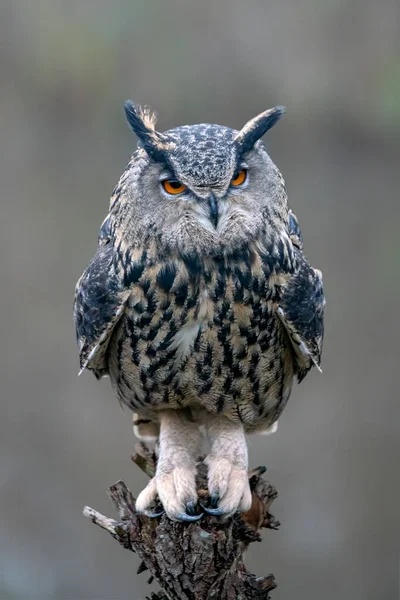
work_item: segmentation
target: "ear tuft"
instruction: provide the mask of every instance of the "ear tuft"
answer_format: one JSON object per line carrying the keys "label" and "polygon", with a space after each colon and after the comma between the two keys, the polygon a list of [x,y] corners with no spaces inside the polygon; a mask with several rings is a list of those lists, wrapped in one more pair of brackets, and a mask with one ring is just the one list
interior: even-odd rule
{"label": "ear tuft", "polygon": [[237,135],[235,141],[238,146],[239,152],[244,153],[250,151],[258,140],[270,129],[278,122],[285,112],[285,107],[281,106],[277,106],[266,111],[260,114],[249,121],[246,124]]}
{"label": "ear tuft", "polygon": [[155,126],[157,121],[157,113],[150,108],[150,107],[146,105],[142,107],[138,107],[141,113],[140,115],[142,120],[144,124],[148,129],[155,130]]}
{"label": "ear tuft", "polygon": [[154,131],[157,118],[156,114],[150,107],[137,105],[132,102],[133,101],[127,100],[124,105],[126,117],[133,131],[139,135],[139,132],[150,130]]}
{"label": "ear tuft", "polygon": [[156,118],[156,113],[146,106],[135,105],[132,101],[128,100],[124,105],[126,117],[129,124],[142,143],[144,150],[155,160],[161,162],[165,161],[166,152],[175,146],[165,135],[160,133],[155,130]]}

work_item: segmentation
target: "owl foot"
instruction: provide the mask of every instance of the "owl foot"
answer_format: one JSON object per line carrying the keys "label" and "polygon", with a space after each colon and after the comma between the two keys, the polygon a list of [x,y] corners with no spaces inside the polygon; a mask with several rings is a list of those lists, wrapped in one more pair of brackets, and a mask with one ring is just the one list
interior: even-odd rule
{"label": "owl foot", "polygon": [[196,464],[199,451],[200,437],[199,427],[191,417],[191,413],[186,410],[167,410],[157,412],[160,425],[159,454],[156,473],[147,486],[138,497],[136,503],[136,509],[139,513],[156,515],[159,511],[154,509],[158,497],[166,514],[171,520],[190,522],[199,520],[203,515],[196,514],[197,497],[196,482],[197,469]]}
{"label": "owl foot", "polygon": [[[160,473],[155,476],[137,498],[136,505],[136,511],[152,518],[158,517],[165,511],[166,515],[172,520],[190,522],[199,520],[203,515],[196,514],[197,497],[195,479],[196,471],[185,467],[175,467],[171,472],[166,474]],[[158,496],[164,508],[163,512],[150,512],[155,503]]]}
{"label": "owl foot", "polygon": [[234,422],[223,415],[212,414],[205,417],[206,429],[211,448],[208,456],[204,461],[208,468],[208,488],[210,496],[210,505],[202,508],[209,514],[215,516],[232,516],[236,511],[245,512],[250,508],[252,500],[248,476],[248,459],[247,446],[243,427],[241,423]]}
{"label": "owl foot", "polygon": [[232,516],[236,511],[245,512],[250,509],[252,500],[248,477],[247,468],[240,468],[228,459],[223,459],[209,456],[205,461],[208,466],[208,484],[210,495],[210,507],[202,506],[205,512],[214,516]]}

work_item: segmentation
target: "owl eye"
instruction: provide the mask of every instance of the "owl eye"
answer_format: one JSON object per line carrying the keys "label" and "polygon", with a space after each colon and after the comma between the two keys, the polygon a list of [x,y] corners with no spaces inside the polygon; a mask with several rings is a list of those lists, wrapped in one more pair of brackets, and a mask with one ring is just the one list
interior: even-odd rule
{"label": "owl eye", "polygon": [[231,183],[234,186],[239,186],[243,184],[246,181],[247,177],[247,171],[246,169],[242,169],[234,173]]}
{"label": "owl eye", "polygon": [[180,181],[172,179],[167,179],[161,182],[164,189],[168,194],[175,195],[179,194],[186,190],[186,186],[181,183]]}

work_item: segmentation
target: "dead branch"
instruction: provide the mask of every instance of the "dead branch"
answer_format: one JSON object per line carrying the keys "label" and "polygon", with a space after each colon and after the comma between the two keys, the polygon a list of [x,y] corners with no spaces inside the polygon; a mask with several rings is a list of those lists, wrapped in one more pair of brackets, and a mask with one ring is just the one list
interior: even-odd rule
{"label": "dead branch", "polygon": [[[149,600],[204,600],[208,599],[223,600],[268,600],[270,591],[276,587],[273,575],[257,577],[249,572],[244,565],[244,553],[250,543],[261,541],[260,532],[262,528],[275,529],[280,525],[268,511],[277,494],[275,488],[260,476],[266,471],[263,466],[248,473],[253,497],[252,507],[248,512],[223,521],[220,517],[204,516],[201,521],[190,524],[177,523],[170,520],[164,515],[154,520],[136,513],[134,498],[124,483],[119,481],[110,487],[108,493],[119,515],[119,520],[110,519],[88,507],[84,507],[84,515],[97,525],[106,530],[125,548],[138,554],[140,561],[138,573],[149,570],[151,574],[150,582],[155,577],[163,591],[151,595]],[[132,459],[149,477],[155,475],[156,457],[144,444],[139,443]],[[200,500],[206,501],[208,496],[206,467],[200,463],[198,469],[198,491]]]}

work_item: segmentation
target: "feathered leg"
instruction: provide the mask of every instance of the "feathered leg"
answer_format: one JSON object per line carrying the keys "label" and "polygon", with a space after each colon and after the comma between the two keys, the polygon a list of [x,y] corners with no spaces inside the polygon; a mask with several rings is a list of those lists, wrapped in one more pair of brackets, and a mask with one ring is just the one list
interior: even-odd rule
{"label": "feathered leg", "polygon": [[248,478],[248,458],[247,445],[243,425],[220,415],[208,414],[204,420],[210,445],[210,452],[205,461],[208,467],[208,485],[210,496],[211,508],[204,508],[208,513],[216,515],[231,515],[237,511],[245,512],[251,508],[251,493]]}
{"label": "feathered leg", "polygon": [[180,410],[167,410],[158,412],[160,423],[159,454],[155,476],[137,498],[136,505],[137,511],[147,515],[158,494],[158,496],[168,517],[177,521],[193,521],[201,517],[194,514],[197,502],[196,481],[196,463],[199,455],[201,436],[198,424],[192,421],[190,411]]}

